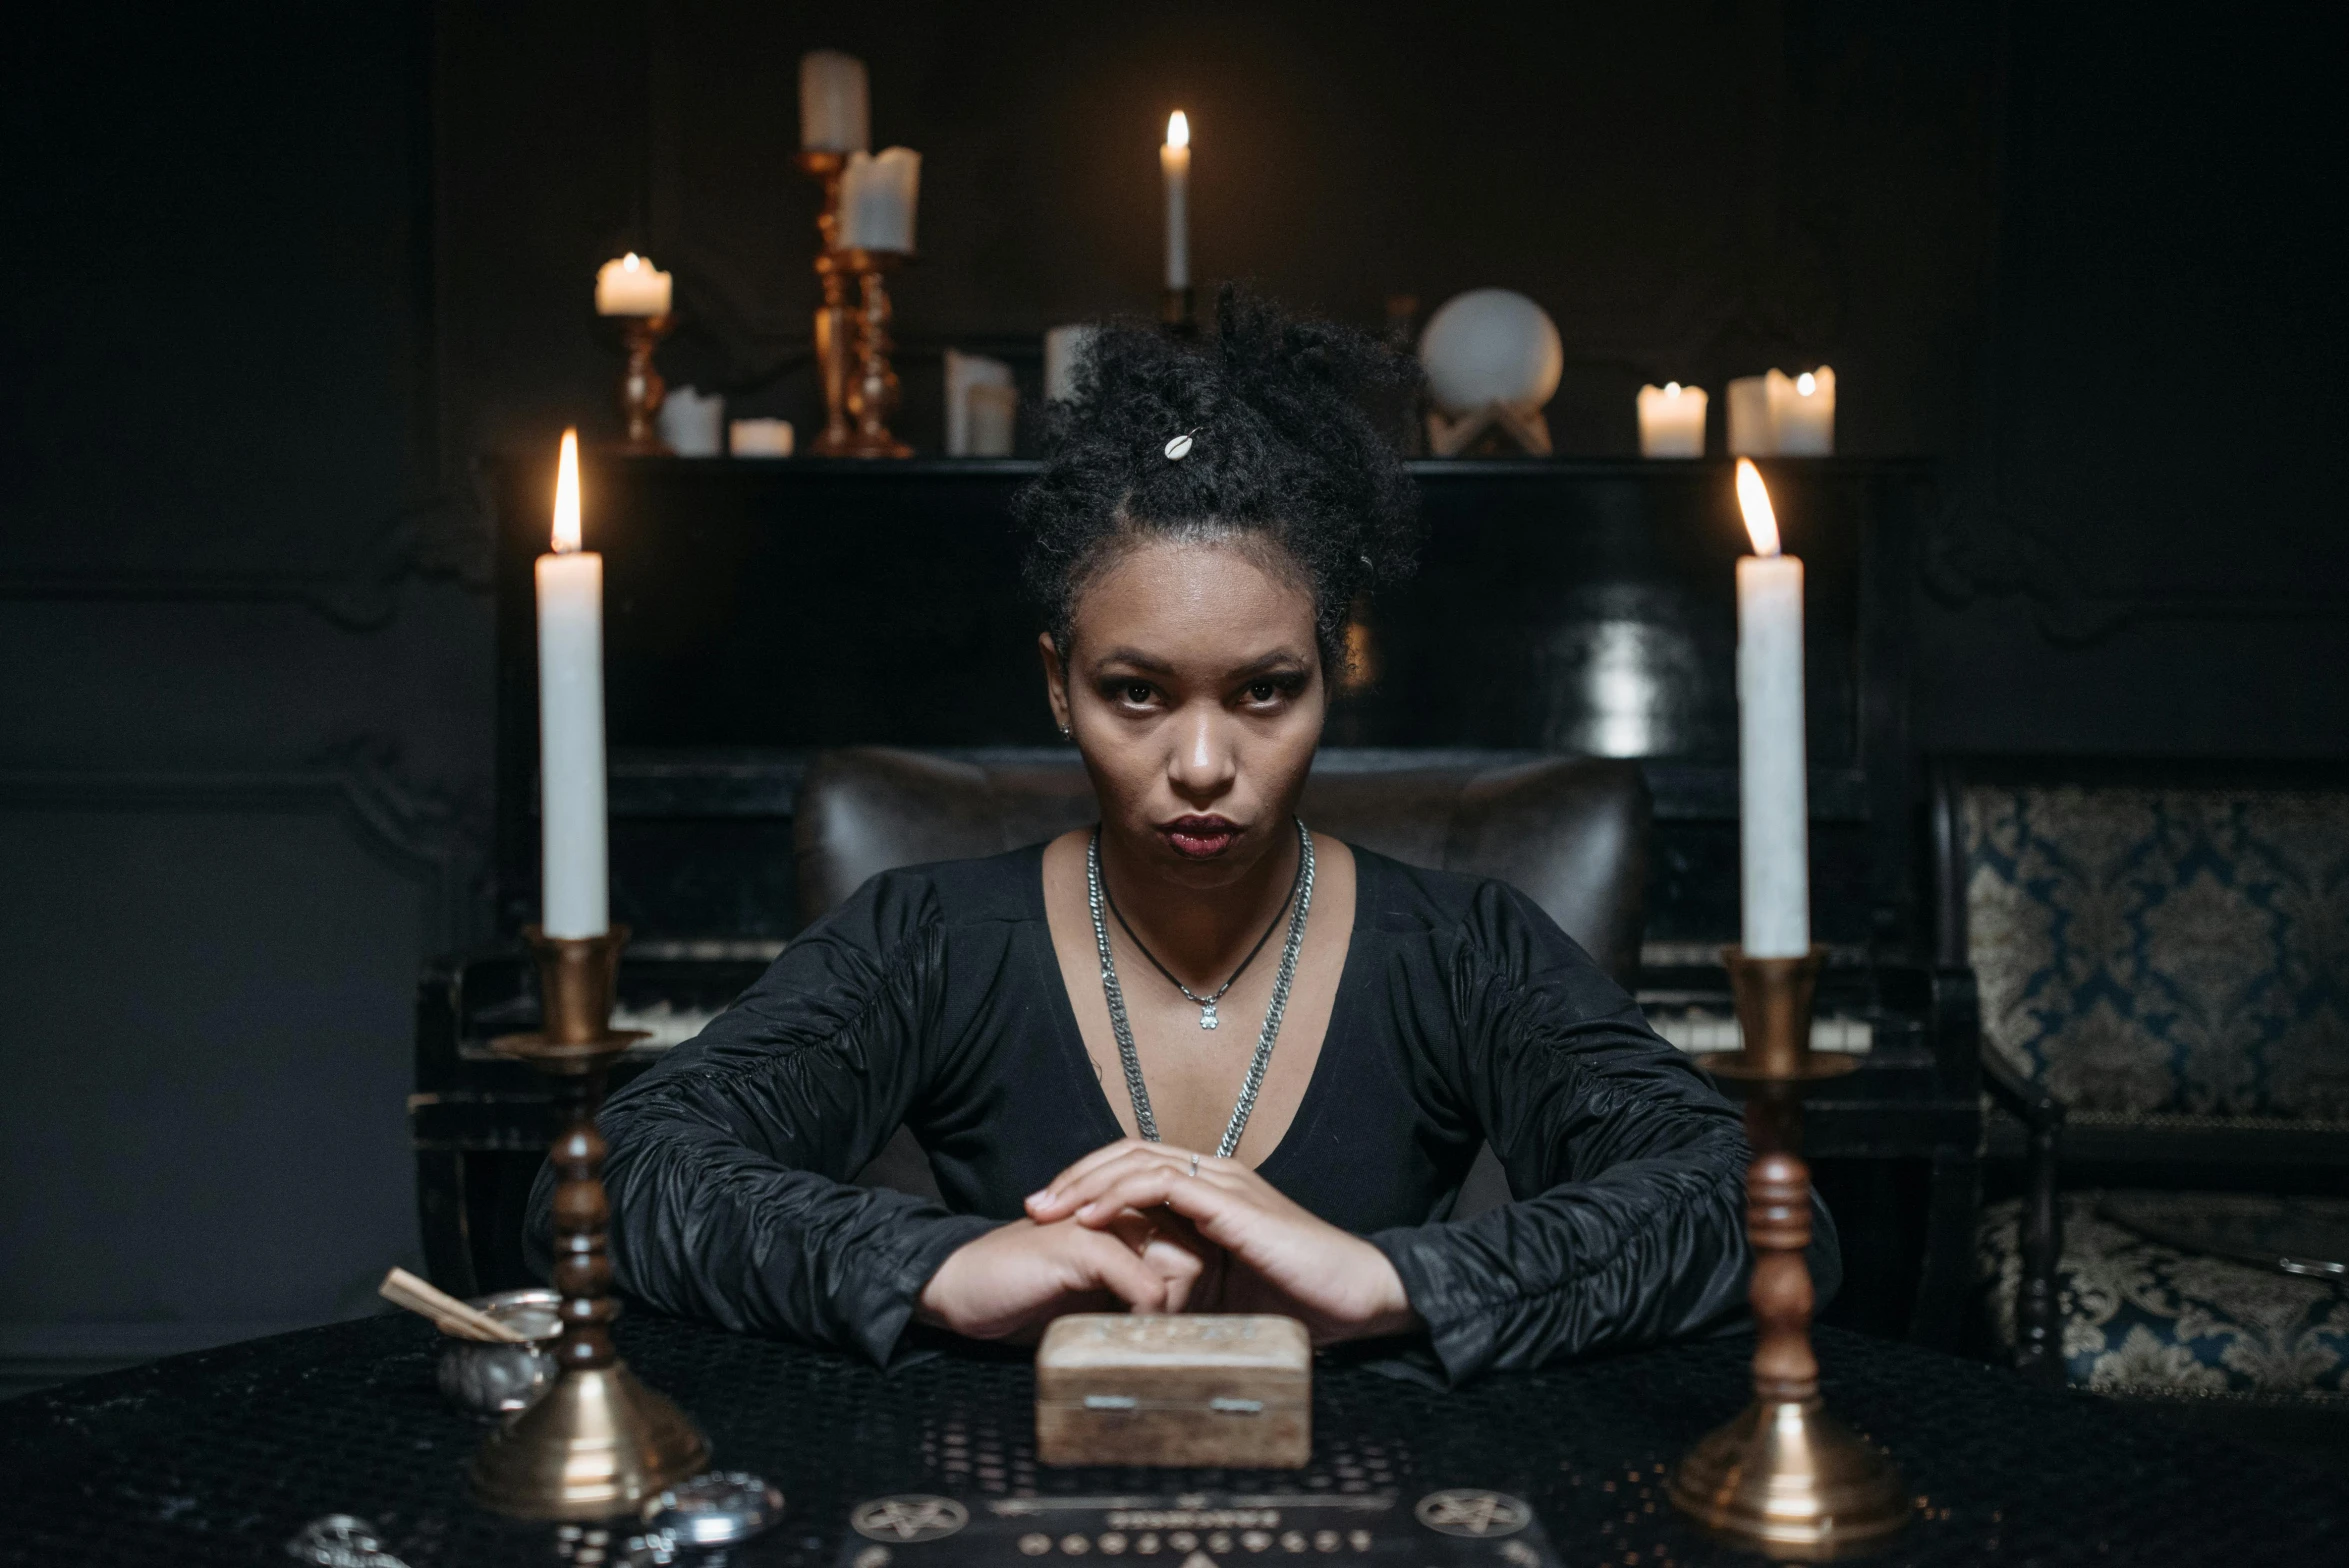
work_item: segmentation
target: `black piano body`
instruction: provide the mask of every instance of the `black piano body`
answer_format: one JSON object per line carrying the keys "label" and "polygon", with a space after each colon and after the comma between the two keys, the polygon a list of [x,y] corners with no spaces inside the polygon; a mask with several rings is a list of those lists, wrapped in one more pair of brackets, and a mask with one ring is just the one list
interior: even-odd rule
{"label": "black piano body", "polygon": [[[589,457],[585,538],[605,556],[613,916],[635,932],[620,974],[620,1023],[654,1032],[619,1071],[636,1072],[738,994],[794,933],[792,812],[807,759],[826,746],[885,743],[982,757],[1056,753],[1007,502],[1033,465],[1014,461],[705,460]],[[1368,768],[1510,760],[1558,751],[1640,758],[1656,805],[1640,995],[1658,1029],[1686,1049],[1721,1048],[1733,1027],[1720,951],[1738,922],[1734,560],[1746,548],[1727,461],[1508,460],[1416,463],[1428,530],[1418,576],[1373,605],[1356,659],[1362,685],[1334,708],[1323,766]],[[1923,462],[1821,459],[1765,463],[1788,551],[1804,558],[1815,935],[1831,949],[1815,1043],[1865,1053],[1862,1068],[1812,1095],[1806,1124],[1819,1180],[1844,1228],[1849,1279],[1833,1319],[1949,1345],[1959,1334],[1980,1123],[1968,989],[1920,957],[1921,780],[1909,732],[1909,654],[1915,539],[1933,494]],[[535,990],[517,942],[431,964],[419,989],[414,1131],[427,1262],[437,1283],[462,1294],[522,1283],[518,1213],[546,1140],[544,1085],[487,1049],[490,1037],[536,1024]],[[510,935],[536,916],[539,867],[533,559],[546,548],[552,465],[500,460],[485,469],[497,512],[496,929]]]}

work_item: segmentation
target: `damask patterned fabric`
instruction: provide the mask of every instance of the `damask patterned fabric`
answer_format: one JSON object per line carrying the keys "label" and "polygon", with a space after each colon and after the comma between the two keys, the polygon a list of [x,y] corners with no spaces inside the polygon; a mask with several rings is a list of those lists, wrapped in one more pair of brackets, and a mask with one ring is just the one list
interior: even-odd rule
{"label": "damask patterned fabric", "polygon": [[2039,1082],[2075,1111],[2113,1116],[2181,1115],[2329,1120],[2349,1118],[2349,794],[2282,790],[2223,791],[2041,785],[1973,785],[1962,795],[1970,954],[1979,986],[1986,1043],[2019,1072]]}
{"label": "damask patterned fabric", "polygon": [[[2074,1385],[2112,1394],[2218,1394],[2289,1395],[2349,1392],[2349,1291],[2337,1282],[2300,1277],[2162,1245],[2103,1216],[2098,1192],[2064,1195],[2064,1234],[2057,1279],[2067,1377]],[[1989,1321],[2004,1350],[2015,1344],[2015,1301],[2022,1270],[2018,1202],[1985,1209],[1977,1236],[1981,1276],[1989,1285]]]}

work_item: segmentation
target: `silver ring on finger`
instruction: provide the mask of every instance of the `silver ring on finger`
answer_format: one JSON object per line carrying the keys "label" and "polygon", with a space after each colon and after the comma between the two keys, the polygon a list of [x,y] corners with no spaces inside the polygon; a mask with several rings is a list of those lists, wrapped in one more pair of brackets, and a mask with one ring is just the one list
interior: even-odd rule
{"label": "silver ring on finger", "polygon": [[1200,1155],[1194,1150],[1190,1156],[1189,1176],[1195,1178],[1199,1175],[1200,1163]]}

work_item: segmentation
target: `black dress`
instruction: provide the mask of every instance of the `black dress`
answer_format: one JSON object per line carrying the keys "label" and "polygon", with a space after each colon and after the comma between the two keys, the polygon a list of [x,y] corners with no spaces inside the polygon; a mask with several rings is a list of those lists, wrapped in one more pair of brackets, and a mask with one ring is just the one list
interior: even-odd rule
{"label": "black dress", "polygon": [[[662,1309],[890,1358],[926,1281],[954,1250],[998,1223],[1021,1217],[1023,1199],[1079,1157],[1123,1135],[1082,1042],[1046,921],[1039,846],[1001,856],[883,873],[795,941],[729,1011],[611,1098],[603,1113],[615,1272],[623,1290]],[[1688,1060],[1650,1031],[1631,999],[1535,905],[1505,884],[1416,869],[1357,848],[1356,921],[1319,1061],[1290,1127],[1259,1173],[1311,1212],[1374,1243],[1391,1259],[1450,1377],[1683,1336],[1741,1310],[1747,1272],[1742,1175],[1749,1157],[1738,1116]],[[926,1149],[948,1208],[893,1191],[846,1185],[904,1122]],[[1490,1139],[1520,1200],[1461,1223],[1446,1220],[1480,1141]],[[1813,1256],[1827,1290],[1837,1269],[1830,1231]],[[542,1171],[532,1229],[545,1236],[551,1185]]]}

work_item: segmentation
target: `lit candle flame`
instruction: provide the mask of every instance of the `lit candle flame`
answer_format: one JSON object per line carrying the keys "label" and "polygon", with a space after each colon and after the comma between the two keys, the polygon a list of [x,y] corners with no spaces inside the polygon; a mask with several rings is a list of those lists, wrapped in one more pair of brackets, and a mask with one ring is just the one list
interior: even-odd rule
{"label": "lit candle flame", "polygon": [[1187,148],[1190,140],[1190,134],[1187,117],[1184,111],[1178,109],[1170,115],[1167,132],[1167,146],[1175,148]]}
{"label": "lit candle flame", "polygon": [[1804,372],[1796,378],[1796,389],[1799,396],[1808,397],[1815,395],[1817,385],[1816,376],[1810,372]]}
{"label": "lit candle flame", "polygon": [[631,251],[624,256],[622,265],[624,269],[631,272],[640,270],[642,263],[641,258]]}
{"label": "lit candle flame", "polygon": [[1781,553],[1780,537],[1771,502],[1762,478],[1750,458],[1740,457],[1737,464],[1736,485],[1743,518],[1757,556],[1774,557]]}
{"label": "lit candle flame", "polygon": [[553,516],[552,547],[556,553],[574,553],[581,549],[582,536],[577,434],[576,428],[567,428],[562,437]]}
{"label": "lit candle flame", "polygon": [[1681,395],[1682,389],[1679,383],[1673,381],[1667,383],[1663,389],[1664,395],[1668,398],[1676,398]]}

